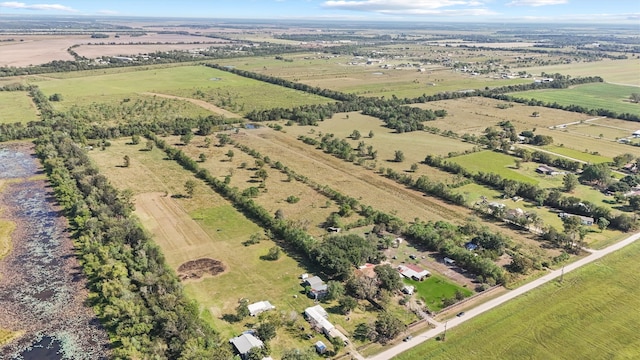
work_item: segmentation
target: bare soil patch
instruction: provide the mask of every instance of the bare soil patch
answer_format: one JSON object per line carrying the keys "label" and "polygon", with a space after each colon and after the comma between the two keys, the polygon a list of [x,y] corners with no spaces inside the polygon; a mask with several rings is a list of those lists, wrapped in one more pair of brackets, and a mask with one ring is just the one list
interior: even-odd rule
{"label": "bare soil patch", "polygon": [[178,275],[181,280],[195,279],[199,279],[206,275],[214,276],[224,272],[226,268],[221,261],[209,258],[202,258],[200,259],[192,260],[182,264],[177,268]]}

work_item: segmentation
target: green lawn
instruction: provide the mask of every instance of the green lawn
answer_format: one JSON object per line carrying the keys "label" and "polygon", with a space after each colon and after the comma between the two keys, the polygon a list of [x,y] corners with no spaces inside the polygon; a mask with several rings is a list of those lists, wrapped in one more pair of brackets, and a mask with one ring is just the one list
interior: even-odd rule
{"label": "green lawn", "polygon": [[[553,153],[565,156],[572,158],[590,163],[598,163],[611,162],[612,158],[607,157],[599,155],[595,155],[588,152],[585,152],[569,148],[557,146],[545,146],[544,149]],[[593,149],[592,151],[597,151],[597,149]]]}
{"label": "green lawn", "polygon": [[556,102],[562,105],[569,105],[573,104],[585,107],[591,109],[602,108],[607,109],[621,113],[630,113],[640,115],[640,104],[631,103],[627,101],[632,93],[638,92],[638,88],[629,86],[617,85],[602,83],[595,83],[576,86],[569,89],[536,90],[514,93],[510,94],[519,98],[531,98],[551,103]]}
{"label": "green lawn", "polygon": [[38,120],[38,114],[35,105],[32,101],[27,92],[21,91],[1,91],[0,94],[0,114],[0,124],[5,123],[14,123],[18,122],[25,123]]}
{"label": "green lawn", "polygon": [[472,172],[497,173],[504,178],[529,183],[537,184],[539,181],[525,174],[516,171],[515,166],[515,162],[516,158],[505,154],[492,151],[483,151],[456,157],[447,160],[458,164]]}
{"label": "green lawn", "polygon": [[447,341],[443,343],[430,340],[417,347],[398,356],[397,360],[412,359],[569,359],[636,359],[640,357],[640,289],[637,282],[637,275],[640,270],[640,242],[628,247],[580,269],[565,275],[562,285],[555,281],[517,298],[498,308],[477,317],[447,332]]}
{"label": "green lawn", "polygon": [[467,297],[473,294],[471,290],[457,285],[438,275],[432,275],[423,281],[417,281],[404,278],[403,280],[405,284],[415,286],[416,296],[422,300],[431,311],[436,312],[440,311],[444,307],[443,303],[443,299],[455,297],[457,291],[462,292]]}

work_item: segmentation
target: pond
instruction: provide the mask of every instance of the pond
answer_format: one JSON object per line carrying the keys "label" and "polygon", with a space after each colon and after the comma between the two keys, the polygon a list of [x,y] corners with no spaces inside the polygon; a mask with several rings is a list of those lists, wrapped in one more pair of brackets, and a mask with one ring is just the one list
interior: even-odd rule
{"label": "pond", "polygon": [[11,234],[12,250],[0,263],[0,328],[25,333],[19,339],[0,348],[0,359],[106,359],[108,355],[108,337],[91,309],[84,305],[87,295],[86,282],[73,251],[73,244],[66,229],[66,221],[54,206],[55,202],[51,190],[41,176],[33,177],[42,173],[30,144],[0,144],[0,183],[5,183],[0,189],[0,218],[15,223],[15,231]]}

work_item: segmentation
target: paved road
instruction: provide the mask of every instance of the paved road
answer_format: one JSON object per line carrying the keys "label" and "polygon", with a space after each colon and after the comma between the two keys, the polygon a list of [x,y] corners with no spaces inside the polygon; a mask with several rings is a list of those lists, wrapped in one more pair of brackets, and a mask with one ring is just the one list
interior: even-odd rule
{"label": "paved road", "polygon": [[[548,282],[561,276],[563,270],[559,269],[548,273],[548,274],[529,283],[467,311],[464,316],[451,319],[444,324],[439,324],[434,328],[423,333],[406,342],[402,342],[377,355],[367,358],[367,360],[388,360],[413,347],[444,332],[445,328],[450,329],[463,323],[514,298],[534,289]],[[567,273],[601,258],[606,255],[618,250],[640,239],[640,231],[621,241],[602,250],[593,250],[590,255],[564,267],[564,273]]]}

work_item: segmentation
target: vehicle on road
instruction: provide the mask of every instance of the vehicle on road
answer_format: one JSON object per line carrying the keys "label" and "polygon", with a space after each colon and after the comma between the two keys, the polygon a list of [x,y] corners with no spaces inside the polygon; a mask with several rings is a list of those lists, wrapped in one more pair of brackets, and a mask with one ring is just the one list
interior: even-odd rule
{"label": "vehicle on road", "polygon": [[412,339],[414,337],[411,335],[406,336],[403,340],[405,342],[406,342]]}
{"label": "vehicle on road", "polygon": [[460,312],[455,316],[460,317],[462,316],[466,313],[464,312]]}

